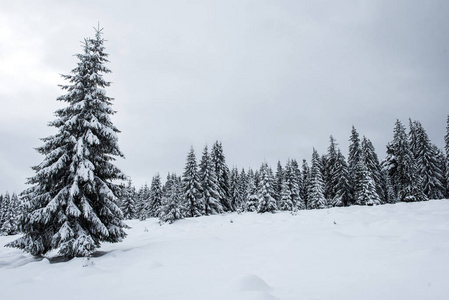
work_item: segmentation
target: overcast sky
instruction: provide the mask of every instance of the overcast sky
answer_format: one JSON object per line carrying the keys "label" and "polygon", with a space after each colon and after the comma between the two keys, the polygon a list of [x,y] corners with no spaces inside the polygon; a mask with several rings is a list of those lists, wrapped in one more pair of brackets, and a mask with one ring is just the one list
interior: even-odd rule
{"label": "overcast sky", "polygon": [[275,167],[278,159],[284,162],[289,158],[310,160],[313,146],[322,154],[327,151],[329,136],[333,134],[346,157],[351,126],[355,126],[361,136],[365,135],[372,140],[381,159],[385,156],[385,144],[392,139],[394,122],[399,119],[408,126],[408,118],[420,120],[433,142],[442,148],[449,106],[449,1],[277,1],[273,0],[199,1],[34,1],[2,0],[0,15],[0,192],[19,192],[26,187],[26,178],[35,174],[29,167],[40,164],[44,158],[33,149],[43,144],[39,139],[57,132],[46,124],[54,119],[54,111],[63,104],[55,100],[64,92],[57,85],[64,83],[59,74],[67,74],[76,66],[77,60],[73,55],[82,51],[80,40],[93,36],[98,21],[103,28],[111,63],[107,66],[114,72],[105,78],[113,83],[106,93],[115,98],[114,107],[118,112],[112,119],[121,132],[118,142],[127,159],[117,161],[118,166],[140,186],[158,171],[164,179],[169,170],[182,174],[189,146],[195,147],[198,161],[205,143],[211,146],[215,140],[222,140],[228,166],[258,168],[263,160]]}

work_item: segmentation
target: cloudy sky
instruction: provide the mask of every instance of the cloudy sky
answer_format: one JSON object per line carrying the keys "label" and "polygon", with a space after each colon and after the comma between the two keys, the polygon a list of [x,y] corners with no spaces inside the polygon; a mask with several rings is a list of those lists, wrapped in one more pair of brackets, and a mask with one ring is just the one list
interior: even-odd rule
{"label": "cloudy sky", "polygon": [[58,74],[66,74],[76,66],[77,61],[73,54],[80,52],[83,38],[95,35],[93,28],[99,23],[104,30],[112,73],[105,78],[113,83],[106,93],[115,99],[114,107],[118,112],[112,120],[120,130],[119,144],[127,159],[116,162],[138,187],[159,171],[164,178],[168,171],[182,172],[189,147],[194,146],[198,159],[205,144],[211,146],[216,139],[222,141],[227,161],[230,166],[257,168],[265,160],[274,167],[278,159],[283,162],[290,158],[310,160],[313,146],[321,153],[326,153],[329,137],[333,134],[346,156],[351,126],[355,125],[359,133],[371,139],[380,157],[384,157],[386,143],[392,139],[394,121],[399,119],[408,125],[408,118],[420,120],[433,142],[442,148],[449,105],[449,1],[277,1],[273,0],[179,1],[36,1],[2,0],[0,15],[0,193],[18,191],[26,187],[26,178],[34,174],[30,167],[44,160],[33,148],[43,145],[40,139],[56,132],[46,124],[54,118],[53,112],[63,105],[55,100],[62,92],[57,85],[64,83]]}

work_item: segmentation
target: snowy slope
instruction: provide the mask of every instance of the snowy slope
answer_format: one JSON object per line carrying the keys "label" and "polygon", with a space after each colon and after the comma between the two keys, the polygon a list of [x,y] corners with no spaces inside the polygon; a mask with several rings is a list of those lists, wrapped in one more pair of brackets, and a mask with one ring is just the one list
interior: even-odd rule
{"label": "snowy slope", "polygon": [[0,237],[0,299],[156,299],[311,299],[449,299],[449,200],[408,204],[404,203],[374,207],[335,208],[326,210],[300,211],[295,217],[287,213],[265,214],[232,214],[181,220],[171,225],[159,226],[156,219],[129,222],[128,236],[122,244],[104,244],[99,255],[89,261],[79,258],[64,263],[57,259],[35,259],[19,250],[4,248],[3,245],[17,237]]}

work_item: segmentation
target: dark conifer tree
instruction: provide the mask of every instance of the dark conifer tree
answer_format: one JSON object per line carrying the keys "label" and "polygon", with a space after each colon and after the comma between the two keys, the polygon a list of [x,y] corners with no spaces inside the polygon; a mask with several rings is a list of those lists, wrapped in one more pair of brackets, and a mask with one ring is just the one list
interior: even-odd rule
{"label": "dark conifer tree", "polygon": [[370,171],[368,169],[365,163],[365,159],[363,153],[361,159],[359,160],[358,173],[360,177],[359,181],[360,183],[360,187],[355,204],[360,205],[380,205],[380,199],[376,191],[375,184]]}
{"label": "dark conifer tree", "polygon": [[322,169],[321,165],[321,161],[320,157],[315,149],[313,149],[312,162],[310,177],[310,182],[308,196],[308,209],[321,209],[327,207],[327,202],[324,196],[324,183],[322,178],[321,169]]}
{"label": "dark conifer tree", "polygon": [[446,161],[446,174],[445,172],[446,178],[446,197],[449,197],[449,114],[447,118],[446,133],[444,139],[445,139],[445,143]]}
{"label": "dark conifer tree", "polygon": [[340,150],[337,150],[337,157],[333,174],[334,179],[332,180],[336,182],[335,189],[335,195],[331,203],[332,206],[348,206],[350,199],[350,194],[349,177],[348,166],[344,157]]}
{"label": "dark conifer tree", "polygon": [[279,209],[283,211],[293,211],[295,210],[295,206],[293,202],[291,197],[291,193],[287,183],[285,180],[282,180],[281,187],[281,198],[279,202]]}
{"label": "dark conifer tree", "polygon": [[[370,176],[374,181],[376,192],[379,197],[381,202],[385,202],[386,196],[386,192],[385,190],[386,186],[385,179],[382,173],[382,169],[377,155],[374,147],[371,141],[363,135],[363,137],[361,145],[362,149],[362,153],[365,165],[368,170]],[[361,178],[365,178],[364,174]]]}
{"label": "dark conifer tree", "polygon": [[272,173],[267,163],[263,163],[260,169],[260,179],[259,186],[257,191],[258,199],[259,197],[259,202],[257,210],[258,213],[273,212],[277,209],[276,201],[273,197],[274,192],[273,185],[273,180]]}
{"label": "dark conifer tree", "polygon": [[136,212],[137,216],[141,221],[145,220],[150,217],[150,191],[148,186],[146,182],[139,190],[137,197],[136,206]]}
{"label": "dark conifer tree", "polygon": [[292,160],[288,160],[285,167],[284,172],[284,177],[283,181],[284,181],[290,194],[290,198],[292,202],[294,209],[305,209],[305,204],[303,200],[300,196],[300,193],[298,181],[298,172],[297,174],[298,167],[296,161]]}
{"label": "dark conifer tree", "polygon": [[241,201],[239,179],[239,174],[238,170],[235,166],[231,171],[230,178],[230,204],[232,208],[233,211],[237,210],[237,208],[241,206]]}
{"label": "dark conifer tree", "polygon": [[201,187],[202,197],[201,197],[204,204],[204,210],[206,215],[222,213],[223,209],[219,197],[217,178],[215,172],[215,168],[211,159],[209,155],[207,146],[206,145],[203,151],[202,156],[199,167],[200,168],[199,172]]}
{"label": "dark conifer tree", "polygon": [[58,249],[60,255],[67,257],[88,256],[99,247],[101,242],[120,242],[126,235],[124,230],[123,213],[117,204],[121,186],[113,182],[126,179],[125,175],[111,162],[117,157],[123,157],[117,142],[118,129],[113,125],[110,118],[115,112],[111,107],[113,98],[106,96],[105,88],[111,84],[103,79],[103,74],[112,72],[104,65],[108,62],[101,30],[97,28],[95,38],[84,39],[83,53],[75,55],[79,60],[77,67],[72,70],[72,75],[62,75],[70,84],[61,86],[67,93],[57,99],[68,103],[67,107],[57,110],[55,114],[57,119],[49,124],[58,130],[58,134],[43,139],[45,145],[37,149],[45,157],[44,162],[33,168],[37,173],[27,182],[33,186],[24,193],[24,197],[28,200],[26,212],[20,216],[20,228],[24,235],[6,246],[19,248],[34,255],[42,255],[53,249]]}
{"label": "dark conifer tree", "polygon": [[281,196],[282,183],[284,178],[284,173],[283,168],[280,161],[278,161],[275,176],[275,183],[274,187],[275,197],[276,201],[279,203]]}
{"label": "dark conifer tree", "polygon": [[184,204],[185,203],[182,198],[183,194],[182,181],[173,173],[168,177],[168,181],[166,183],[166,189],[162,199],[162,204],[159,216],[160,221],[163,222],[172,223],[177,220],[184,218],[186,210]]}
{"label": "dark conifer tree", "polygon": [[135,200],[136,198],[136,192],[131,180],[129,178],[127,186],[122,190],[121,208],[125,219],[133,219],[137,217],[136,210]]}
{"label": "dark conifer tree", "polygon": [[196,217],[200,216],[204,214],[204,205],[203,201],[201,197],[201,188],[199,179],[197,166],[196,159],[193,147],[192,147],[188,154],[184,173],[183,174],[183,197],[185,204],[186,213],[188,217]]}
{"label": "dark conifer tree", "polygon": [[409,138],[411,151],[417,167],[416,172],[420,179],[424,194],[431,199],[441,199],[445,197],[444,174],[441,163],[438,156],[439,150],[432,145],[425,130],[419,121],[410,121],[410,129]]}
{"label": "dark conifer tree", "polygon": [[383,164],[390,178],[391,184],[394,190],[395,202],[400,201],[410,202],[426,200],[426,196],[422,193],[421,181],[416,172],[416,166],[406,133],[405,128],[399,120],[397,120],[395,125],[393,141],[387,145],[387,155]]}
{"label": "dark conifer tree", "polygon": [[301,176],[302,174],[302,185],[300,189],[300,196],[303,200],[306,208],[308,208],[308,201],[310,182],[310,169],[306,160],[304,158],[303,160]]}
{"label": "dark conifer tree", "polygon": [[161,179],[159,173],[155,173],[157,174],[153,177],[150,187],[149,196],[150,209],[149,207],[149,216],[152,217],[159,217],[160,207],[161,209],[162,203],[162,188]]}
{"label": "dark conifer tree", "polygon": [[259,200],[257,193],[257,188],[255,180],[255,174],[253,170],[249,168],[247,179],[248,177],[247,196],[245,210],[250,212],[257,211]]}
{"label": "dark conifer tree", "polygon": [[230,174],[228,166],[226,164],[225,157],[223,153],[222,142],[216,141],[213,146],[211,150],[211,159],[215,169],[215,173],[217,178],[217,183],[220,203],[225,211],[233,211],[230,203]]}
{"label": "dark conifer tree", "polygon": [[362,152],[359,135],[354,126],[352,126],[351,136],[349,140],[350,144],[349,146],[348,165],[351,193],[351,197],[350,204],[353,204],[357,198],[357,194],[359,191],[360,186],[360,182],[358,180],[362,177],[358,174],[359,168],[358,170],[358,165]]}
{"label": "dark conifer tree", "polygon": [[248,177],[243,167],[240,173],[239,180],[240,200],[240,207],[237,208],[239,212],[243,211],[246,205],[246,201],[248,196]]}
{"label": "dark conifer tree", "polygon": [[337,145],[335,140],[331,134],[330,139],[330,144],[328,148],[328,152],[326,158],[326,166],[324,175],[325,189],[324,196],[332,206],[333,199],[335,198],[337,190],[336,191],[339,178],[338,179],[336,171],[337,167]]}

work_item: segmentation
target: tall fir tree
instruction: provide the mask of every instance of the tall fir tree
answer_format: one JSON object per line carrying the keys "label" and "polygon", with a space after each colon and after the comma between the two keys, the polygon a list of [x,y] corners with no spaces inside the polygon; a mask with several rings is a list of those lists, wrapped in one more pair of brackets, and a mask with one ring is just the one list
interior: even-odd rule
{"label": "tall fir tree", "polygon": [[350,204],[354,204],[354,203],[360,188],[360,182],[358,181],[361,176],[357,173],[361,170],[358,169],[359,162],[362,152],[359,135],[354,126],[352,126],[351,135],[349,140],[350,144],[349,146],[348,163],[349,177],[350,181],[351,197]]}
{"label": "tall fir tree", "polygon": [[335,198],[337,190],[336,191],[339,178],[338,178],[337,174],[337,144],[335,140],[331,134],[330,139],[330,144],[328,148],[328,152],[326,156],[327,165],[325,169],[324,181],[325,183],[325,190],[324,195],[331,207],[334,198]]}
{"label": "tall fir tree", "polygon": [[[374,182],[376,192],[379,197],[381,202],[385,202],[386,198],[386,190],[385,192],[386,187],[385,178],[382,172],[382,168],[374,147],[371,141],[363,135],[361,146],[364,163],[368,171],[370,176]],[[363,174],[362,178],[366,178]]]}
{"label": "tall fir tree", "polygon": [[53,249],[58,249],[59,254],[66,257],[88,256],[99,247],[101,242],[121,242],[126,235],[122,212],[117,203],[121,185],[115,184],[116,180],[126,180],[125,175],[111,162],[117,157],[124,157],[119,149],[117,135],[119,131],[113,124],[110,117],[116,112],[112,109],[112,98],[106,96],[105,88],[111,84],[103,79],[103,74],[112,72],[104,65],[108,62],[101,29],[96,29],[95,38],[84,39],[83,53],[75,55],[79,61],[77,67],[72,70],[72,75],[62,75],[70,84],[61,86],[67,93],[57,99],[68,103],[67,107],[55,111],[57,119],[49,124],[58,130],[58,134],[42,139],[46,144],[36,150],[46,157],[41,164],[33,168],[36,173],[28,182],[32,187],[25,191],[24,196],[28,200],[26,212],[20,216],[20,229],[24,235],[6,246],[19,248],[36,256],[44,254]]}
{"label": "tall fir tree", "polygon": [[137,216],[141,221],[145,220],[150,217],[150,190],[147,183],[145,182],[144,186],[140,188],[136,198],[136,212]]}
{"label": "tall fir tree", "polygon": [[256,176],[252,169],[249,169],[247,179],[248,177],[247,193],[247,197],[246,201],[245,210],[246,211],[252,212],[257,211],[259,200],[257,193],[257,189],[256,180],[255,181]]}
{"label": "tall fir tree", "polygon": [[416,173],[420,178],[424,194],[431,199],[441,199],[445,197],[444,174],[441,163],[438,156],[439,150],[431,144],[429,137],[419,121],[410,121],[409,142],[414,161],[416,162]]}
{"label": "tall fir tree", "polygon": [[344,157],[340,150],[337,150],[337,157],[334,171],[333,175],[335,183],[335,195],[331,203],[332,206],[348,206],[350,199],[350,192],[349,177],[348,166]]}
{"label": "tall fir tree", "polygon": [[185,202],[185,207],[187,216],[192,217],[196,217],[200,216],[204,214],[204,206],[203,201],[201,197],[201,188],[199,179],[197,166],[196,159],[193,147],[192,146],[188,154],[184,173],[183,174],[183,198]]}
{"label": "tall fir tree", "polygon": [[129,178],[127,186],[123,189],[122,194],[121,208],[125,219],[133,219],[137,217],[136,211],[136,207],[135,203],[136,195],[135,187],[132,184],[131,178],[130,180]]}
{"label": "tall fir tree", "polygon": [[308,199],[310,183],[310,169],[306,160],[304,159],[303,159],[301,176],[302,180],[301,179],[302,184],[300,188],[300,196],[303,200],[306,208],[308,208]]}
{"label": "tall fir tree", "polygon": [[201,187],[202,197],[201,197],[204,204],[204,211],[206,215],[217,214],[222,213],[223,209],[219,197],[217,178],[215,172],[215,168],[213,164],[209,155],[207,146],[205,146],[203,151],[202,156],[199,167],[199,172]]}
{"label": "tall fir tree", "polygon": [[280,161],[277,162],[277,167],[275,175],[275,183],[274,187],[275,197],[276,201],[279,203],[281,196],[282,185],[284,178],[284,171]]}
{"label": "tall fir tree", "polygon": [[237,208],[241,206],[241,202],[240,204],[241,198],[240,194],[239,179],[239,174],[238,170],[235,166],[231,171],[230,178],[230,203],[232,208],[233,206],[233,210],[237,210]]}
{"label": "tall fir tree", "polygon": [[273,196],[274,193],[273,184],[274,179],[267,163],[263,163],[260,169],[260,176],[261,176],[257,192],[259,200],[257,211],[258,213],[273,212],[277,209],[276,202]]}
{"label": "tall fir tree", "polygon": [[359,161],[357,169],[358,169],[358,174],[360,177],[358,181],[360,184],[360,188],[355,201],[355,204],[360,205],[367,205],[371,206],[380,204],[380,199],[376,191],[375,184],[374,179],[373,181],[372,175],[367,166],[365,162],[364,154],[362,153],[361,159]]}
{"label": "tall fir tree", "polygon": [[422,191],[421,182],[416,170],[416,166],[405,129],[405,128],[398,119],[395,124],[393,141],[390,142],[387,146],[387,154],[385,159],[383,165],[390,178],[390,181],[394,191],[395,202],[399,201],[410,202],[428,200]]}
{"label": "tall fir tree", "polygon": [[303,200],[300,195],[299,185],[298,182],[299,180],[297,171],[298,167],[296,161],[292,160],[288,160],[285,167],[284,173],[284,177],[283,181],[284,181],[290,194],[290,198],[295,209],[305,209],[305,204]]}
{"label": "tall fir tree", "polygon": [[162,203],[162,185],[160,175],[161,174],[157,173],[156,174],[152,179],[151,186],[150,184],[149,198],[150,206],[149,213],[150,217],[159,217],[160,207],[161,209]]}
{"label": "tall fir tree", "polygon": [[242,168],[242,169],[239,176],[239,180],[240,198],[240,207],[239,207],[236,209],[240,212],[244,210],[246,204],[246,200],[248,195],[248,177],[245,171],[246,170]]}
{"label": "tall fir tree", "polygon": [[162,199],[162,204],[159,216],[160,222],[166,222],[171,224],[177,220],[184,218],[185,216],[186,209],[184,205],[185,203],[182,198],[183,196],[183,189],[181,180],[173,173],[168,178],[166,185],[166,189]]}
{"label": "tall fir tree", "polygon": [[211,150],[211,159],[213,163],[215,169],[215,173],[217,178],[217,183],[219,195],[219,199],[222,206],[225,211],[232,211],[233,209],[230,202],[230,174],[228,166],[226,164],[225,155],[224,157],[222,143],[218,141],[216,141],[213,146]]}
{"label": "tall fir tree", "polygon": [[327,207],[327,202],[324,196],[324,184],[321,171],[322,167],[321,166],[321,161],[320,157],[315,149],[313,149],[312,160],[311,172],[310,177],[310,182],[308,196],[308,209],[321,209]]}

